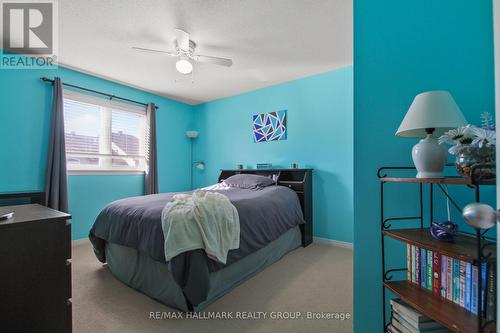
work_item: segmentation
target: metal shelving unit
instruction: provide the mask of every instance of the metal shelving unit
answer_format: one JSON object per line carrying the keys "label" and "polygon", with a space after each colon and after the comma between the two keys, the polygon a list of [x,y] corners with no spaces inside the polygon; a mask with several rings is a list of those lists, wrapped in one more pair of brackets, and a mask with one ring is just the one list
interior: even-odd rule
{"label": "metal shelving unit", "polygon": [[[479,305],[479,314],[475,315],[456,304],[421,288],[417,285],[407,281],[393,281],[393,273],[407,271],[407,268],[386,268],[385,248],[385,238],[388,237],[426,249],[436,251],[453,258],[469,262],[480,267],[482,263],[496,261],[496,240],[486,237],[484,232],[477,230],[473,233],[461,232],[454,243],[447,243],[434,240],[430,235],[428,228],[434,216],[434,206],[433,202],[435,188],[439,189],[456,209],[461,212],[461,208],[444,187],[446,185],[461,185],[470,188],[474,193],[475,202],[481,202],[481,186],[496,185],[496,179],[480,179],[481,169],[489,166],[477,166],[473,168],[471,179],[453,176],[441,178],[388,177],[388,173],[404,173],[416,169],[412,167],[383,167],[379,169],[377,175],[380,181],[380,213],[382,264],[382,282],[383,332],[387,332],[388,323],[386,313],[386,290],[390,291],[418,310],[423,314],[447,327],[454,332],[477,333],[496,332],[496,321],[486,321],[484,312]],[[419,208],[419,216],[408,216],[386,217],[384,211],[384,190],[387,185],[395,183],[409,183],[418,184]],[[430,220],[426,226],[424,214],[424,192],[426,186],[429,193],[429,212]],[[410,229],[395,229],[392,224],[402,224],[409,221],[419,221],[419,227]],[[480,277],[478,283],[478,304],[482,303],[483,299],[481,294],[482,282]]]}

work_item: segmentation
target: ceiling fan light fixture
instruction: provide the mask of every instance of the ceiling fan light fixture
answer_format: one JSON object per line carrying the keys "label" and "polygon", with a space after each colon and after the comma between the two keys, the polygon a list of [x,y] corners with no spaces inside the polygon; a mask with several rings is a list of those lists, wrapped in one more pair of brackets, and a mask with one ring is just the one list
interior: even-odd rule
{"label": "ceiling fan light fixture", "polygon": [[177,71],[181,73],[186,75],[191,73],[193,69],[193,65],[192,64],[189,60],[182,58],[177,61],[175,66],[176,66]]}
{"label": "ceiling fan light fixture", "polygon": [[177,71],[184,75],[192,74],[194,67],[193,62],[204,63],[228,67],[231,67],[233,63],[232,59],[213,56],[196,54],[195,51],[196,47],[196,43],[190,39],[190,34],[187,32],[180,29],[174,29],[175,39],[174,41],[175,45],[175,51],[166,51],[141,47],[132,47],[134,50],[151,52],[158,54],[162,54],[177,58],[175,65]]}

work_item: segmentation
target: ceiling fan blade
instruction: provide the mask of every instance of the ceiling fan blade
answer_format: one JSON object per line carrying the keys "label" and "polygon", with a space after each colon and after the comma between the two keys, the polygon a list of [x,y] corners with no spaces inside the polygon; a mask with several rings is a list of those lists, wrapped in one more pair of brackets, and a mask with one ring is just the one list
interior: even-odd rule
{"label": "ceiling fan blade", "polygon": [[190,37],[189,33],[186,32],[180,29],[174,29],[174,31],[176,38],[178,48],[186,52],[189,51],[189,43]]}
{"label": "ceiling fan blade", "polygon": [[158,53],[165,54],[171,56],[178,56],[178,54],[177,53],[165,51],[152,49],[139,47],[133,47],[131,48],[138,51],[154,53]]}
{"label": "ceiling fan blade", "polygon": [[214,64],[228,67],[232,66],[232,60],[227,58],[215,57],[211,56],[199,55],[194,55],[193,58],[194,60],[199,62],[206,63]]}

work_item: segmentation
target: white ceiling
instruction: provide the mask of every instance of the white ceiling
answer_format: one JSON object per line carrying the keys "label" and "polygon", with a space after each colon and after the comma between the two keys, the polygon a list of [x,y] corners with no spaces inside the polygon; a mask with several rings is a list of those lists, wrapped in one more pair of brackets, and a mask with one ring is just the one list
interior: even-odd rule
{"label": "white ceiling", "polygon": [[[63,65],[191,104],[196,104],[327,71],[351,64],[353,56],[353,26],[352,0],[139,0],[61,0],[59,4],[59,62]],[[179,28],[191,33],[191,39],[197,43],[196,53],[233,59],[233,66],[229,68],[207,64],[195,64],[193,77],[180,75],[175,69],[175,59],[165,55],[137,52],[130,48],[136,46],[174,51],[174,28]]]}

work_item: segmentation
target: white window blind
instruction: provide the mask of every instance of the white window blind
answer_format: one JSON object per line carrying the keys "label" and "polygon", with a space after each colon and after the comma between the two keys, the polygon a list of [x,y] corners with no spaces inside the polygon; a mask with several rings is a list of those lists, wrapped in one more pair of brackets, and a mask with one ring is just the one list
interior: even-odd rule
{"label": "white window blind", "polygon": [[67,90],[64,93],[64,114],[67,167],[69,171],[145,171],[146,139],[146,116],[145,109],[130,105]]}

